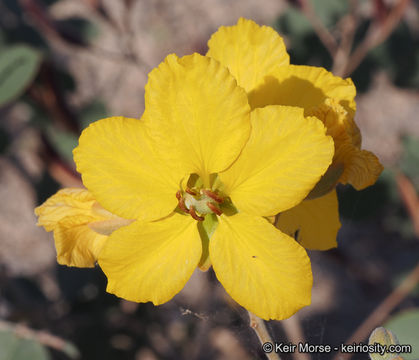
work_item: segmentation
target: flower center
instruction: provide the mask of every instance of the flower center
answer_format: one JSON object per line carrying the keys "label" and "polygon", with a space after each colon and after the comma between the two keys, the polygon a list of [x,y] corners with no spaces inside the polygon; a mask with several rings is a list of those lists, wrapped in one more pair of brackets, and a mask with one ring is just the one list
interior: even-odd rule
{"label": "flower center", "polygon": [[206,214],[213,214],[220,215],[223,213],[219,206],[225,201],[220,195],[213,191],[208,189],[188,188],[188,187],[183,191],[179,191],[175,194],[178,200],[178,205],[180,209],[189,214],[197,221],[203,221]]}

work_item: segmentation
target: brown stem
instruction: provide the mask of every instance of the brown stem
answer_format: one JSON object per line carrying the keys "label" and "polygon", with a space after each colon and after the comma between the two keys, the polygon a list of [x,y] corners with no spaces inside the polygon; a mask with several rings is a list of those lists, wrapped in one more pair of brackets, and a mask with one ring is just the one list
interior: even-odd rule
{"label": "brown stem", "polygon": [[[304,343],[306,342],[304,336],[297,314],[294,314],[291,318],[281,321],[281,324],[286,334],[287,338],[291,343],[295,344]],[[293,359],[298,360],[310,360],[311,358],[309,354],[305,353],[294,352],[292,355]]]}
{"label": "brown stem", "polygon": [[383,23],[377,21],[372,24],[366,36],[360,45],[357,47],[349,58],[345,67],[341,74],[344,76],[349,76],[359,65],[371,49],[385,41],[400,21],[404,13],[406,8],[410,2],[410,0],[399,0],[397,4],[393,8]]}
{"label": "brown stem", "polygon": [[336,40],[333,36],[317,16],[309,0],[300,0],[301,10],[311,24],[318,37],[325,47],[330,54],[333,59],[337,50],[337,44]]}
{"label": "brown stem", "polygon": [[333,59],[333,64],[332,73],[338,76],[342,76],[348,61],[352,48],[356,30],[358,22],[357,9],[357,0],[351,0],[350,3],[350,10],[349,14],[343,17],[339,22],[339,26],[341,30],[341,41]]}
{"label": "brown stem", "polygon": [[416,235],[419,239],[419,198],[413,185],[409,179],[403,174],[399,174],[396,178],[397,184],[398,189],[402,200],[407,211],[413,223]]}
{"label": "brown stem", "polygon": [[[374,328],[382,324],[382,323],[388,316],[393,309],[412,291],[419,282],[419,263],[416,266],[400,285],[389,295],[384,300],[363,322],[346,342],[347,344],[358,343],[367,338]],[[334,358],[334,360],[345,360],[350,358],[354,354],[346,353],[343,354],[339,353]]]}
{"label": "brown stem", "polygon": [[[249,325],[255,332],[260,342],[261,346],[262,346],[266,343],[271,343],[274,349],[275,345],[272,339],[267,330],[264,320],[263,320],[254,314],[249,311],[248,310],[249,317],[249,321],[250,319]],[[278,354],[273,351],[269,353],[265,352],[265,354],[269,360],[281,360]]]}

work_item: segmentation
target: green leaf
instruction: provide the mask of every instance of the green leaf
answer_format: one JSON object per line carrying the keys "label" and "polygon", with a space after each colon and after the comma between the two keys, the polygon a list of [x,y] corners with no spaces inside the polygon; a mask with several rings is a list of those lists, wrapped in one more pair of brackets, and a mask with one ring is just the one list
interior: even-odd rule
{"label": "green leaf", "polygon": [[285,10],[278,21],[278,27],[280,33],[284,32],[284,33],[299,37],[313,32],[312,26],[305,16],[298,10],[290,6],[287,10]]}
{"label": "green leaf", "polygon": [[322,22],[326,27],[330,27],[334,25],[338,20],[348,12],[348,1],[324,0],[312,0],[312,4],[314,9],[315,14],[319,17]]}
{"label": "green leaf", "polygon": [[0,56],[0,107],[16,98],[22,94],[33,80],[38,71],[41,61],[41,54],[37,51],[25,45],[18,45],[2,49]]}
{"label": "green leaf", "polygon": [[419,359],[419,309],[414,309],[412,310],[408,310],[396,315],[384,324],[384,327],[392,331],[397,337],[401,345],[402,344],[407,344],[411,345],[412,349],[412,353],[407,353],[399,354],[406,360],[410,360]]}
{"label": "green leaf", "polygon": [[19,337],[12,331],[0,331],[0,359],[15,360],[49,360],[50,358],[49,354],[45,347],[37,342],[36,341]]}
{"label": "green leaf", "polygon": [[78,142],[78,137],[72,133],[66,132],[58,129],[52,126],[47,127],[47,133],[48,137],[52,144],[55,150],[66,160],[70,162],[74,161],[72,153],[73,149],[77,146]]}

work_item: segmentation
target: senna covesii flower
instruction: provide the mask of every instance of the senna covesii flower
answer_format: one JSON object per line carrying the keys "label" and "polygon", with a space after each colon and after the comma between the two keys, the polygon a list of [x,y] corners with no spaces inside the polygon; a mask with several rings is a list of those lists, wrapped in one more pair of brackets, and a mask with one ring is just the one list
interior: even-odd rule
{"label": "senna covesii flower", "polygon": [[[74,151],[74,158],[87,190],[83,195],[92,197],[81,212],[90,217],[78,222],[81,230],[108,233],[99,253],[88,250],[90,245],[82,239],[76,245],[86,244],[85,255],[90,261],[95,255],[108,280],[107,291],[127,300],[160,304],[168,301],[182,289],[197,266],[203,270],[212,266],[217,277],[231,297],[248,310],[265,319],[284,319],[310,303],[312,282],[310,261],[304,248],[293,239],[273,226],[266,218],[296,206],[306,197],[330,165],[334,154],[334,144],[323,123],[313,116],[305,116],[303,108],[275,105],[251,110],[246,92],[226,68],[213,58],[195,54],[180,58],[171,54],[149,76],[145,96],[145,111],[141,120],[119,117],[109,118],[97,121],[84,130]],[[67,217],[63,214],[55,215],[53,205],[58,202],[56,209],[69,203],[70,199],[62,200],[57,194],[36,210],[40,217],[40,224],[55,233]],[[82,216],[79,210],[67,216]],[[74,190],[66,190],[72,198]]]}
{"label": "senna covesii flower", "polygon": [[360,190],[375,183],[383,168],[374,154],[361,148],[361,137],[360,132],[354,121],[356,89],[351,80],[338,77],[320,67],[291,65],[283,40],[272,28],[258,25],[252,21],[241,18],[235,26],[221,27],[211,38],[208,43],[209,49],[207,55],[219,61],[230,70],[240,86],[246,90],[251,108],[255,109],[270,105],[280,105],[295,106],[303,109],[305,116],[314,116],[321,120],[327,128],[327,134],[333,137],[335,149],[333,161],[326,173],[320,181],[301,204],[281,214],[277,220],[277,226],[286,233],[294,235],[298,230],[298,240],[305,248],[323,250],[336,246],[336,234],[340,227],[337,198],[335,190],[336,183],[349,184]]}

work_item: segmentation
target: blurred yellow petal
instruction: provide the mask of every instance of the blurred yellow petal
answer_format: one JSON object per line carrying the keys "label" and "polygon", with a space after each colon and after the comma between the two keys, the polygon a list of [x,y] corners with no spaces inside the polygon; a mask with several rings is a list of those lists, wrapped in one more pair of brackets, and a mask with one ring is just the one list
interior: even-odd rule
{"label": "blurred yellow petal", "polygon": [[107,291],[127,300],[138,302],[146,302],[150,301],[157,305],[168,301],[182,289],[199,263],[202,252],[202,246],[196,223],[191,217],[175,213],[172,215],[159,221],[146,223],[137,221],[112,233],[99,256],[99,264],[108,279]]}
{"label": "blurred yellow petal", "polygon": [[251,114],[252,132],[249,140],[237,161],[227,170],[219,174],[219,178],[224,185],[224,191],[231,199],[233,203],[239,211],[262,216],[268,216],[279,213],[296,205],[303,200],[318,181],[331,162],[333,155],[333,140],[324,134],[326,130],[322,123],[316,118],[304,118],[302,109],[282,106],[269,106],[264,108],[254,110]]}
{"label": "blurred yellow petal", "polygon": [[152,141],[142,120],[120,117],[113,117],[97,121],[84,130],[79,140],[79,145],[74,151],[74,158],[77,165],[77,169],[82,175],[83,183],[103,207],[115,214],[128,219],[156,220],[169,214],[176,208],[177,202],[175,195],[179,187],[180,180],[187,174],[179,165],[162,161],[156,153],[158,144]]}
{"label": "blurred yellow petal", "polygon": [[311,250],[327,250],[337,246],[336,237],[341,225],[339,220],[338,203],[336,191],[334,190],[322,197],[312,200],[305,200],[298,205],[280,214],[276,226],[283,232],[293,237],[297,234],[297,241],[304,247]]}
{"label": "blurred yellow petal", "polygon": [[277,67],[271,75],[265,77],[263,81],[249,95],[249,102],[252,108],[261,107],[268,105],[284,105],[301,107],[307,110],[324,102],[325,98],[332,98],[337,99],[342,106],[353,116],[356,107],[354,99],[356,92],[355,86],[350,78],[345,79],[335,76],[323,68],[308,66],[291,65],[289,66]]}
{"label": "blurred yellow petal", "polygon": [[62,265],[81,267],[94,267],[100,252],[108,236],[102,235],[92,230],[88,225],[94,218],[83,216],[72,216],[65,219],[65,221],[61,222],[54,231],[54,236],[57,255],[57,262]]}
{"label": "blurred yellow petal", "polygon": [[236,159],[247,140],[250,132],[250,111],[246,94],[242,88],[238,87],[236,81],[226,69],[213,59],[196,54],[179,58],[173,54],[167,57],[164,62],[151,72],[146,87],[145,101],[146,105],[145,119],[153,137],[158,141],[164,144],[167,150],[160,156],[164,156],[189,173],[196,173],[201,176],[207,187],[209,173],[214,173],[224,170]]}
{"label": "blurred yellow petal", "polygon": [[248,310],[260,317],[267,320],[272,319],[280,320],[290,317],[301,308],[310,304],[311,299],[312,277],[310,261],[304,249],[293,239],[279,231],[265,219],[240,213],[229,217],[223,215],[219,219],[219,224],[210,242],[210,257],[217,277],[232,298]]}
{"label": "blurred yellow petal", "polygon": [[372,153],[368,151],[359,149],[350,144],[344,144],[337,149],[337,159],[336,161],[344,163],[344,171],[339,181],[344,184],[350,183],[355,189],[360,190],[365,189],[365,188],[374,184],[383,170],[383,167],[376,156]]}
{"label": "blurred yellow petal", "polygon": [[89,193],[86,189],[76,188],[66,188],[60,190],[55,194],[49,198],[41,205],[35,209],[35,213],[38,217],[38,226],[43,226],[47,232],[55,229],[60,221],[66,217],[77,215],[92,215],[91,210],[93,205],[96,201],[91,193]]}
{"label": "blurred yellow petal", "polygon": [[276,66],[289,65],[289,58],[283,40],[273,28],[265,26],[260,26],[251,20],[240,18],[235,26],[222,26],[213,34],[208,43],[209,48],[207,55],[219,61],[223,65],[229,68],[230,72],[236,79],[239,85],[249,92],[262,81],[264,76],[270,74]]}
{"label": "blurred yellow petal", "polygon": [[[108,234],[120,227],[129,224],[131,220],[122,219],[110,213],[101,207],[96,201],[92,194],[85,189],[73,188],[67,188],[59,191],[51,197],[40,206],[35,209],[35,214],[39,217],[38,226],[42,226],[48,231],[54,231],[54,236],[57,253],[57,261],[62,265],[82,267],[91,267],[95,266],[98,254],[106,239]],[[106,229],[106,233],[100,231],[100,229]]]}

